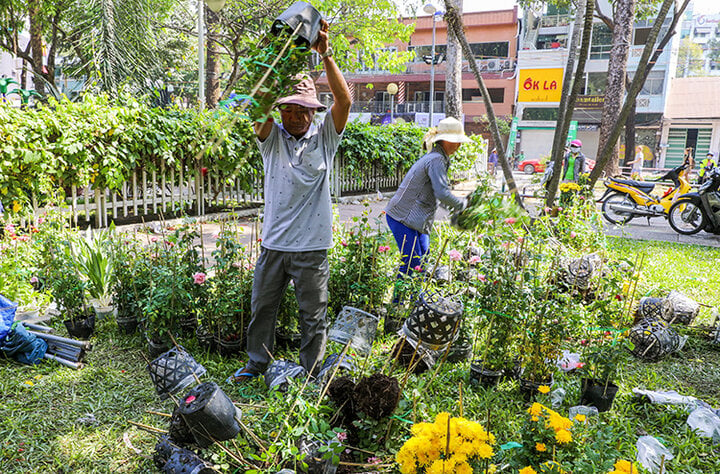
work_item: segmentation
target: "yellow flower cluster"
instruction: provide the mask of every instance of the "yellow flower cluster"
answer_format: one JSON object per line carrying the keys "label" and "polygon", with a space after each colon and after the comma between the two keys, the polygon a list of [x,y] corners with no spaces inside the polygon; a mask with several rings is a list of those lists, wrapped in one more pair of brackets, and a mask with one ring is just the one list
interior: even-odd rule
{"label": "yellow flower cluster", "polygon": [[[432,473],[446,473],[471,474],[473,470],[468,461],[491,458],[494,449],[490,446],[495,443],[495,437],[484,429],[479,423],[460,417],[452,417],[446,412],[438,414],[433,423],[417,423],[411,429],[412,437],[406,441],[396,455],[396,460],[403,474],[415,474],[419,472]],[[449,441],[448,438],[448,423],[449,425]]]}
{"label": "yellow flower cluster", "polygon": [[581,190],[581,188],[577,183],[573,182],[565,182],[560,184],[559,188],[561,192],[568,192],[572,191],[576,192]]}
{"label": "yellow flower cluster", "polygon": [[557,443],[560,444],[570,443],[572,440],[572,435],[570,431],[573,425],[573,421],[563,416],[551,409],[535,401],[528,410],[528,412],[531,416],[532,421],[539,421],[542,417],[545,423],[545,427],[552,428],[555,432],[555,438]]}
{"label": "yellow flower cluster", "polygon": [[614,465],[614,470],[610,471],[609,474],[638,474],[638,470],[635,463],[629,461],[623,460],[618,460]]}

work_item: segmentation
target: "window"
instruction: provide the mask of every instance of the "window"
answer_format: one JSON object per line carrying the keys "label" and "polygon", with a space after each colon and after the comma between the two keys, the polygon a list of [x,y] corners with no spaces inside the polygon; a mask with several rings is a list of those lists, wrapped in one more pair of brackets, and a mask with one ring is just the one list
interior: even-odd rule
{"label": "window", "polygon": [[585,91],[585,95],[591,95],[593,96],[604,95],[606,88],[607,90],[608,81],[607,74],[603,72],[604,73],[588,73],[587,76]]}
{"label": "window", "polygon": [[651,71],[644,83],[640,93],[642,95],[663,95],[664,78],[664,74],[661,72],[657,72]]}
{"label": "window", "polygon": [[493,58],[506,58],[509,54],[509,43],[505,41],[503,42],[471,43],[470,47],[473,54],[476,59]]}
{"label": "window", "polygon": [[[462,99],[464,102],[477,101],[482,101],[482,95],[480,89],[463,89],[462,94]],[[490,99],[492,103],[504,103],[505,88],[488,88],[488,92]]]}
{"label": "window", "polygon": [[[419,63],[424,62],[423,56],[430,56],[432,52],[432,45],[424,45],[422,46],[412,46],[408,48],[408,51],[414,51],[415,55],[414,62]],[[438,54],[446,55],[446,44],[436,44],[435,49],[436,56]]]}
{"label": "window", "polygon": [[648,36],[650,32],[651,28],[636,28],[634,31],[634,40],[633,45],[645,45],[647,41]]}
{"label": "window", "polygon": [[594,23],[593,26],[591,38],[590,59],[608,59],[610,50],[612,46],[612,33],[604,23]]}
{"label": "window", "polygon": [[552,34],[550,35],[538,35],[537,43],[537,49],[552,49],[563,48],[567,47],[568,34]]}
{"label": "window", "polygon": [[556,121],[558,114],[558,108],[552,108],[528,107],[523,109],[522,120],[547,121]]}

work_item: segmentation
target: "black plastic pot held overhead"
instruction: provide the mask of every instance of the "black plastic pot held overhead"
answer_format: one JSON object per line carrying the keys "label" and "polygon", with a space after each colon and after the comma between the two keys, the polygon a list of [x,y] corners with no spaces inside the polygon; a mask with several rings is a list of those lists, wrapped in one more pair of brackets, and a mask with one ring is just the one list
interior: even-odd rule
{"label": "black plastic pot held overhead", "polygon": [[292,32],[299,28],[296,34],[301,41],[295,43],[301,43],[309,48],[316,43],[321,26],[320,23],[322,17],[319,11],[310,4],[303,1],[298,1],[293,4],[276,18],[271,28],[271,34],[276,35],[284,29],[288,29]]}

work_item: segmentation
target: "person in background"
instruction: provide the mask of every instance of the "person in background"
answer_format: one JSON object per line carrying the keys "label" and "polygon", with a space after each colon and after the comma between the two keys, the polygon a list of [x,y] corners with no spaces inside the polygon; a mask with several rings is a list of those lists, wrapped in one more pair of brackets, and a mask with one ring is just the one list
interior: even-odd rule
{"label": "person in background", "polygon": [[639,180],[643,181],[642,172],[643,170],[644,154],[642,146],[636,146],[636,153],[633,161],[632,161],[627,164],[631,165],[631,179]]}
{"label": "person in background", "polygon": [[707,172],[715,168],[716,164],[713,153],[708,152],[705,159],[701,161],[700,166],[698,184],[702,184],[705,181]]}
{"label": "person in background", "polygon": [[561,181],[566,182],[577,182],[580,177],[585,171],[585,157],[581,150],[582,146],[582,143],[578,138],[570,142],[568,153],[565,155],[564,160]]}
{"label": "person in background", "polygon": [[316,111],[326,109],[318,99],[312,78],[306,76],[295,86],[293,95],[279,99],[276,104],[280,112],[281,124],[270,118],[264,122],[255,122],[254,128],[265,171],[264,191],[265,199],[261,251],[255,267],[251,303],[251,319],[248,327],[247,350],[249,360],[245,366],[229,378],[230,382],[242,383],[263,373],[269,364],[273,350],[278,309],[290,280],[294,282],[299,311],[301,335],[299,362],[313,376],[319,372],[327,341],[326,326],[329,269],[327,251],[332,245],[332,209],[329,185],[329,174],[349,115],[351,100],[349,88],[333,58],[333,52],[328,43],[328,23],[322,19],[318,42],[313,47],[320,56],[335,101],[319,125],[313,122]]}
{"label": "person in background", "polygon": [[488,172],[493,176],[495,176],[497,166],[498,162],[498,158],[497,149],[493,148],[489,156],[488,157]]}
{"label": "person in background", "polygon": [[386,208],[386,219],[402,256],[402,261],[398,277],[422,269],[422,260],[429,249],[429,236],[434,220],[438,201],[450,211],[458,212],[465,208],[465,202],[451,193],[447,175],[451,157],[463,143],[471,142],[465,134],[462,123],[455,118],[449,117],[439,122],[437,129],[431,128],[424,139],[423,148],[429,151],[413,164]]}
{"label": "person in background", "polygon": [[686,180],[690,181],[690,175],[693,169],[694,169],[695,161],[693,153],[693,147],[688,147],[684,149],[683,164],[686,167],[680,172],[680,176],[684,176]]}

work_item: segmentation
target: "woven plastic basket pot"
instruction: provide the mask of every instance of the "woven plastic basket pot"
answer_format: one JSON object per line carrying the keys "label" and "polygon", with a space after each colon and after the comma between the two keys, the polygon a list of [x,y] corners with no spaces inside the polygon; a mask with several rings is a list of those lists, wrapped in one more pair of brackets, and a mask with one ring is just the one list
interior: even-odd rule
{"label": "woven plastic basket pot", "polygon": [[200,447],[206,447],[212,444],[213,440],[222,441],[234,438],[241,431],[238,421],[243,414],[215,382],[208,382],[199,385],[192,389],[182,400],[179,407],[179,411]]}
{"label": "woven plastic basket pot", "polygon": [[632,353],[637,357],[646,360],[656,360],[680,348],[681,340],[678,334],[667,322],[656,319],[644,319],[630,329],[628,337],[634,346]]}
{"label": "woven plastic basket pot", "polygon": [[438,358],[442,356],[441,352],[431,350],[424,347],[415,340],[400,334],[400,337],[391,350],[392,357],[405,367],[411,369],[417,374],[421,373],[433,367]]}
{"label": "woven plastic basket pot", "polygon": [[350,306],[344,306],[333,325],[328,332],[328,339],[344,345],[348,344],[359,352],[365,355],[370,353],[374,341],[379,320],[378,317],[372,314]]}
{"label": "woven plastic basket pot", "polygon": [[173,348],[154,359],[147,367],[148,371],[157,393],[163,400],[168,398],[170,394],[174,394],[194,384],[198,378],[205,374],[206,370],[203,366],[196,362],[194,358],[182,348]]}
{"label": "woven plastic basket pot", "polygon": [[355,370],[355,366],[350,355],[346,353],[341,359],[340,354],[335,353],[327,356],[317,377],[322,386],[327,383],[335,371],[336,377],[343,375],[347,372]]}
{"label": "woven plastic basket pot", "polygon": [[459,325],[463,312],[463,307],[461,303],[451,298],[447,298],[435,293],[424,292],[420,294],[402,328],[403,335],[412,340],[419,341],[420,345],[431,350],[443,350],[457,338]]}
{"label": "woven plastic basket pot", "polygon": [[640,318],[649,319],[658,319],[669,320],[672,310],[672,306],[669,300],[665,298],[649,297],[643,297],[638,301],[637,313]]}
{"label": "woven plastic basket pot", "polygon": [[303,376],[307,374],[307,371],[301,366],[293,362],[284,360],[276,360],[269,365],[264,374],[264,379],[268,389],[275,389],[283,392],[287,390],[288,386],[289,380]]}
{"label": "woven plastic basket pot", "polygon": [[600,258],[595,254],[591,254],[579,258],[565,261],[563,266],[565,271],[564,276],[565,283],[570,286],[575,287],[581,290],[587,290],[590,286],[590,281],[594,273],[599,266],[601,262]]}
{"label": "woven plastic basket pot", "polygon": [[671,308],[669,316],[662,318],[671,323],[677,323],[685,325],[691,324],[699,313],[700,305],[696,302],[683,294],[673,289],[669,294],[667,298]]}

